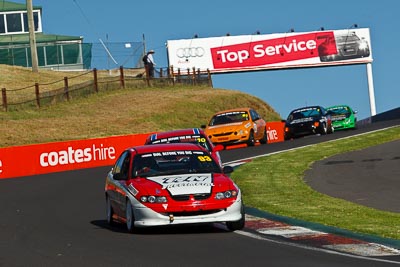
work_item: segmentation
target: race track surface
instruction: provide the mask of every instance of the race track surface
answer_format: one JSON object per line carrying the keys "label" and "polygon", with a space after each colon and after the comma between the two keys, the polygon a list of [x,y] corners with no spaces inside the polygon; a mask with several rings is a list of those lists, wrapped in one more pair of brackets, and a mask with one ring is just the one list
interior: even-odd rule
{"label": "race track surface", "polygon": [[392,142],[383,144],[359,151],[352,152],[334,156],[314,163],[311,168],[305,175],[305,181],[315,190],[333,197],[341,198],[350,201],[366,206],[386,211],[396,212],[400,212],[400,139]]}
{"label": "race track surface", "polygon": [[[102,167],[67,172],[0,180],[0,266],[164,266],[340,266],[398,266],[399,256],[376,259],[352,256],[293,245],[283,242],[281,238],[261,237],[250,237],[252,230],[244,229],[243,233],[237,232],[229,232],[217,225],[182,227],[154,228],[141,231],[135,234],[129,234],[123,224],[111,227],[106,224],[104,189],[105,176],[110,167]],[[346,154],[346,158],[330,158],[314,165],[313,170],[320,168],[336,168],[340,165],[345,165],[347,169],[346,175],[330,176],[317,179],[310,172],[308,181],[313,186],[321,186],[317,190],[325,190],[327,194],[344,193],[340,197],[348,197],[365,205],[375,206],[383,209],[394,208],[393,199],[399,203],[398,191],[399,185],[399,141],[376,147],[366,150],[365,154],[357,152]],[[280,144],[273,144],[222,152],[222,158],[224,162],[255,156],[327,140],[352,134],[351,131],[313,138],[306,138]],[[378,174],[383,169],[394,167],[394,173]],[[350,171],[355,168],[364,177],[358,176]],[[361,133],[364,129],[359,129],[354,133]],[[362,172],[357,168],[367,168]],[[382,186],[391,182],[391,186]],[[378,194],[383,198],[378,201]],[[376,176],[368,174],[376,172]]]}

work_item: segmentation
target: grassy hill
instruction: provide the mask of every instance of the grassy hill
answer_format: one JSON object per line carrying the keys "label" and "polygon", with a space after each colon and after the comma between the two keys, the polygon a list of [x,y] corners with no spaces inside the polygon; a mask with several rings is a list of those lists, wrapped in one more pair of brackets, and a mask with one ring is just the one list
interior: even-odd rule
{"label": "grassy hill", "polygon": [[[204,86],[183,86],[159,87],[155,85],[151,87],[135,88],[129,88],[97,93],[86,97],[76,98],[68,102],[60,102],[46,107],[26,109],[15,111],[0,111],[0,147],[57,141],[80,139],[168,130],[191,127],[199,127],[207,122],[214,112],[235,107],[253,107],[268,121],[275,121],[281,119],[278,113],[269,105],[257,97],[237,91],[224,89],[217,89]],[[38,73],[34,73],[25,68],[0,65],[0,78],[1,88],[21,88],[36,83],[47,83],[61,79],[66,76],[73,76],[77,73],[42,70]]]}

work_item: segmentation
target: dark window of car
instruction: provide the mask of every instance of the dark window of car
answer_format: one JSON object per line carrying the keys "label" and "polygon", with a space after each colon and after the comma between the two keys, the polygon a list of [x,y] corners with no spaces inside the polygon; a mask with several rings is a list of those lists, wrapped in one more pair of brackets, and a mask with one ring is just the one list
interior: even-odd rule
{"label": "dark window of car", "polygon": [[118,176],[121,179],[127,179],[128,175],[129,168],[130,154],[128,151],[125,151],[119,158],[116,163],[113,169],[113,174]]}
{"label": "dark window of car", "polygon": [[260,119],[260,115],[254,110],[250,110],[250,114],[253,121],[259,120]]}
{"label": "dark window of car", "polygon": [[135,156],[133,163],[133,168],[134,176],[149,177],[163,175],[171,175],[193,173],[221,173],[220,167],[206,151],[170,151],[166,152],[158,152],[139,155]]}

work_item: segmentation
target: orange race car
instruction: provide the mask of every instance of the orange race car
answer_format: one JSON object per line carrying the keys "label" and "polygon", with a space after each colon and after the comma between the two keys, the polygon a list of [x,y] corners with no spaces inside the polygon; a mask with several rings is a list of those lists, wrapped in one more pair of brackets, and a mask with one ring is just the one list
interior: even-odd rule
{"label": "orange race car", "polygon": [[221,111],[213,115],[208,124],[208,125],[201,125],[207,135],[214,144],[221,144],[225,146],[235,144],[245,143],[249,146],[254,146],[257,141],[263,144],[267,143],[266,121],[252,108],[238,108],[229,110]]}

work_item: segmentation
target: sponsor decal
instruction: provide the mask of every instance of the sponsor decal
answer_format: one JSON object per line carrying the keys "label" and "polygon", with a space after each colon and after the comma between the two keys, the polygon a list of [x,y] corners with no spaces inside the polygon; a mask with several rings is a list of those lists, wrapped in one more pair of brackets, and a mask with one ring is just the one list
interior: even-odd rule
{"label": "sponsor decal", "polygon": [[271,131],[270,127],[268,127],[267,134],[268,140],[277,140],[279,139],[278,134],[276,129],[272,129]]}
{"label": "sponsor decal", "polygon": [[[334,40],[334,36],[333,32],[321,32],[291,35],[278,38],[237,44],[211,48],[212,61],[215,69],[230,68],[236,68],[262,66],[286,62],[320,57],[318,47],[328,38]],[[337,53],[336,44],[334,41],[326,45],[330,45],[329,49],[323,50],[330,52],[325,52],[324,56]],[[321,34],[324,38],[318,38]]]}
{"label": "sponsor decal", "polygon": [[139,191],[131,184],[129,184],[129,186],[127,188],[130,193],[134,196],[135,196],[137,195]]}
{"label": "sponsor decal", "polygon": [[[196,142],[202,138],[200,135],[188,135],[184,136],[176,136],[172,137],[164,138],[157,140],[155,140],[151,142],[153,144],[164,143],[168,143],[187,142]],[[204,141],[205,143],[205,140]]]}
{"label": "sponsor decal", "polygon": [[319,111],[319,108],[311,107],[309,108],[304,108],[293,111],[293,113],[296,113],[308,111],[315,110]]}
{"label": "sponsor decal", "polygon": [[45,152],[40,155],[39,158],[40,165],[43,167],[80,163],[101,160],[115,159],[115,148],[111,146],[112,147],[103,147],[103,143],[98,147],[95,145],[90,146],[92,147],[74,149],[71,145],[66,150]]}
{"label": "sponsor decal", "polygon": [[172,195],[193,194],[210,193],[211,189],[214,185],[212,179],[212,174],[195,174],[191,175],[189,174],[187,175],[160,176],[156,177],[148,177],[147,179],[151,180],[161,185],[163,190],[164,189],[168,190]]}
{"label": "sponsor decal", "polygon": [[177,57],[180,58],[198,57],[202,57],[205,53],[205,51],[203,47],[187,47],[185,48],[181,48],[177,49],[176,54]]}
{"label": "sponsor decal", "polygon": [[272,143],[285,141],[284,140],[284,127],[285,123],[281,121],[277,122],[267,122],[266,125],[267,135],[268,143]]}
{"label": "sponsor decal", "polygon": [[337,116],[332,116],[332,121],[338,121],[346,119],[346,115],[335,115]]}
{"label": "sponsor decal", "polygon": [[308,118],[296,119],[290,122],[290,124],[295,124],[307,122],[313,121],[313,118],[311,117],[306,117]]}

